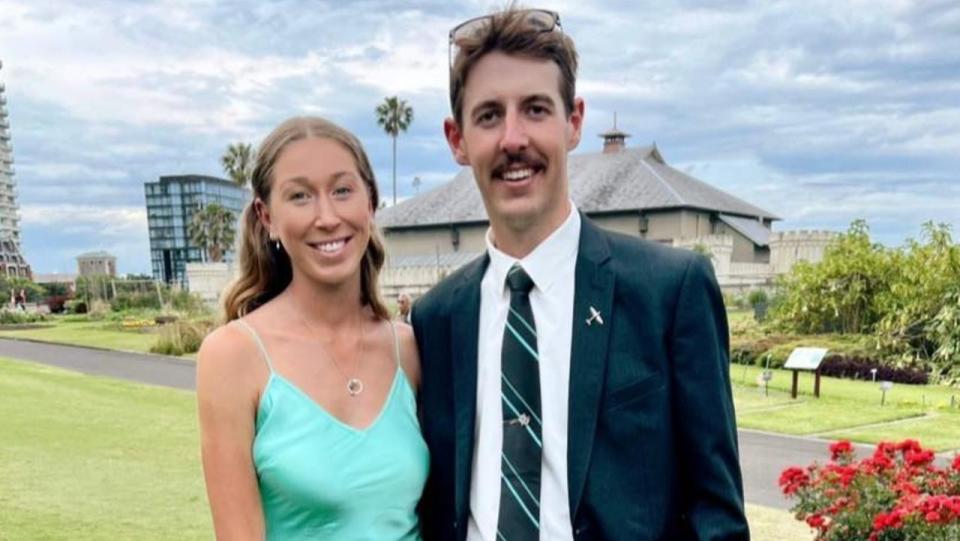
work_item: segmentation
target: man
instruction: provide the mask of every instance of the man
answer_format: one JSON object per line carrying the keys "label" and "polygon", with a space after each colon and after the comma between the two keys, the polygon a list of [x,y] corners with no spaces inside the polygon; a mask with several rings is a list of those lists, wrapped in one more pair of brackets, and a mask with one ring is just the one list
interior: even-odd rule
{"label": "man", "polygon": [[401,322],[409,324],[410,322],[411,296],[408,292],[403,291],[398,294],[397,301],[397,307],[398,311],[397,318]]}
{"label": "man", "polygon": [[515,540],[611,539],[616,540],[747,540],[728,365],[728,334],[722,298],[708,260],[692,252],[677,250],[602,230],[576,211],[569,197],[565,158],[580,140],[584,114],[584,100],[575,97],[576,51],[551,11],[512,9],[468,21],[451,31],[451,99],[453,115],[443,126],[456,162],[471,166],[490,221],[486,255],[454,273],[416,303],[412,317],[422,358],[422,428],[431,452],[431,472],[421,504],[424,539]]}

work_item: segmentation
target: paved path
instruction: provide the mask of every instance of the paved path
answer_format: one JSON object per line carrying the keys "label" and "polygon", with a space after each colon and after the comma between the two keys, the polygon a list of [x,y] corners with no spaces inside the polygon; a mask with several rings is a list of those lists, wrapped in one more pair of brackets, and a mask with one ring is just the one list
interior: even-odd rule
{"label": "paved path", "polygon": [[0,356],[33,361],[94,375],[112,377],[151,384],[189,390],[195,389],[195,365],[193,361],[162,355],[131,353],[4,338],[0,338]]}
{"label": "paved path", "polygon": [[[0,338],[0,356],[39,362],[94,375],[113,377],[151,384],[193,390],[195,381],[194,362],[173,357],[102,350]],[[777,484],[780,472],[790,465],[805,465],[815,460],[825,461],[828,441],[810,438],[792,437],[740,429],[739,434],[741,460],[744,477],[745,497],[749,503],[784,509],[789,508],[789,502],[781,496]],[[870,452],[868,446],[859,446],[858,452],[861,456]]]}

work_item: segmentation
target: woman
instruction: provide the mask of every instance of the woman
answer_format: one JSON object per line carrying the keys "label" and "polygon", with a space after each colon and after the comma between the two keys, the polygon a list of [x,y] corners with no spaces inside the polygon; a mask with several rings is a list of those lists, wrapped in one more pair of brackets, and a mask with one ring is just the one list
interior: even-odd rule
{"label": "woman", "polygon": [[198,355],[197,391],[204,471],[216,534],[219,539],[419,539],[415,509],[427,475],[428,456],[416,416],[415,391],[419,381],[419,360],[411,327],[392,323],[377,288],[377,277],[385,255],[373,221],[379,193],[367,157],[354,135],[321,118],[293,118],[278,126],[261,144],[252,178],[254,199],[245,211],[240,277],[225,296],[227,324],[207,336]]}

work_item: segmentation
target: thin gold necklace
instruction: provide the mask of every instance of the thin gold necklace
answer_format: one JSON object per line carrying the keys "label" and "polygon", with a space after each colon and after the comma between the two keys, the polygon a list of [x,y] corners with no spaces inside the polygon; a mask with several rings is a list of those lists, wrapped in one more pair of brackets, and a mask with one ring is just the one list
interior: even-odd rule
{"label": "thin gold necklace", "polygon": [[362,393],[364,389],[364,383],[359,377],[360,364],[365,350],[365,336],[363,324],[362,309],[358,317],[358,325],[360,337],[360,346],[358,354],[355,361],[354,376],[348,375],[342,368],[335,358],[327,351],[315,330],[308,324],[301,313],[300,318],[301,322],[308,331],[320,342],[323,353],[347,381],[346,386],[347,393],[352,397],[356,397]]}

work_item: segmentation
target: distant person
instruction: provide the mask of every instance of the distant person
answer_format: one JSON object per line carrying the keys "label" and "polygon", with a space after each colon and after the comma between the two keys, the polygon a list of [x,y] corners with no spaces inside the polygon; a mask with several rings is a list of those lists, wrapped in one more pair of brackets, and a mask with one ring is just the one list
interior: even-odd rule
{"label": "distant person", "polygon": [[450,33],[452,116],[443,125],[455,162],[471,168],[490,222],[484,255],[461,268],[418,300],[411,315],[422,357],[423,433],[432,453],[430,475],[421,505],[425,540],[576,540],[744,541],[750,538],[744,512],[733,402],[728,371],[728,332],[723,300],[709,261],[701,255],[602,230],[578,210],[570,198],[566,156],[580,141],[586,105],[575,93],[577,52],[554,11],[509,9],[458,24]]}
{"label": "distant person", "polygon": [[407,292],[404,291],[399,294],[397,298],[397,307],[398,311],[397,318],[404,323],[410,324],[410,313],[412,301],[411,295]]}
{"label": "distant person", "polygon": [[16,307],[22,311],[26,311],[26,301],[27,297],[26,294],[25,289],[21,289],[17,295],[15,301]]}
{"label": "distant person", "polygon": [[244,212],[239,278],[225,296],[226,324],[207,337],[198,354],[197,388],[203,465],[217,539],[344,539],[419,540],[418,516],[415,511],[427,475],[428,454],[418,426],[415,397],[420,378],[418,355],[410,326],[392,322],[378,288],[378,274],[384,261],[384,251],[373,219],[378,203],[378,189],[368,158],[355,136],[326,120],[309,116],[283,122],[260,145],[252,179],[253,199]]}

